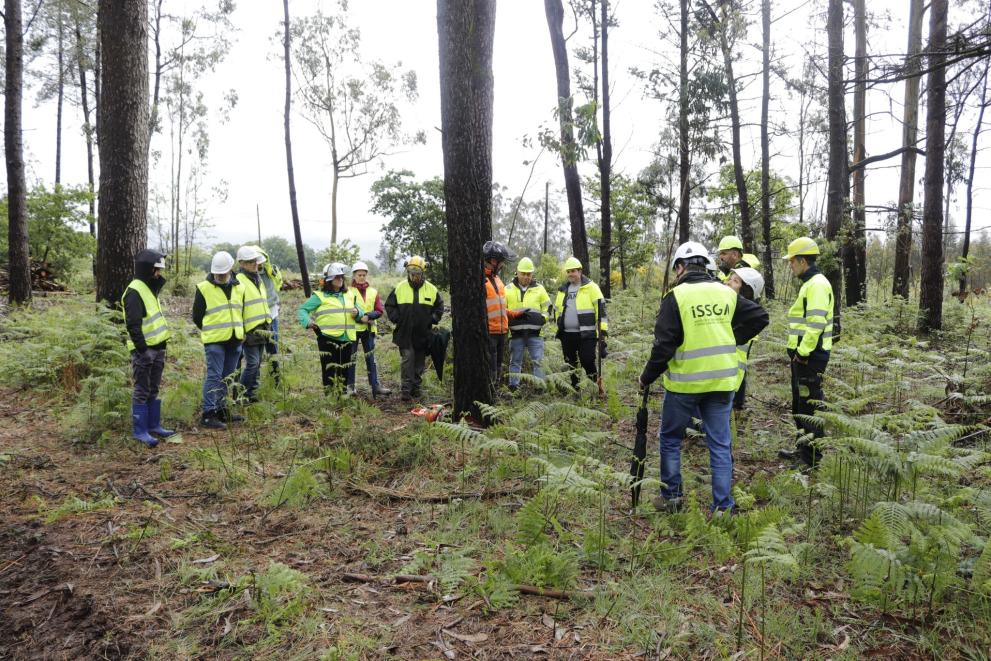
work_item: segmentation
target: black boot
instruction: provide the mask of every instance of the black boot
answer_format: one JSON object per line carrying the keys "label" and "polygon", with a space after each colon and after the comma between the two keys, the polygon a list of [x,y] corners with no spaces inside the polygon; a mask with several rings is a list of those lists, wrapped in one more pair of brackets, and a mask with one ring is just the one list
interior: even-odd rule
{"label": "black boot", "polygon": [[229,424],[232,423],[237,423],[244,422],[245,418],[242,416],[235,413],[231,412],[229,408],[225,407],[217,411],[217,416],[220,420]]}
{"label": "black boot", "polygon": [[203,414],[200,425],[204,428],[218,430],[226,430],[227,426],[218,416],[219,411],[205,411]]}

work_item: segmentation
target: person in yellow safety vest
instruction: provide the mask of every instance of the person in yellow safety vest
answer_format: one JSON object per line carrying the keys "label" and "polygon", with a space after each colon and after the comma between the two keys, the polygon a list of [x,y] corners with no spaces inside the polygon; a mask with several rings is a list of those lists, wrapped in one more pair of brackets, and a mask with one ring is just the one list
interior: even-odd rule
{"label": "person in yellow safety vest", "polygon": [[134,257],[134,278],[125,289],[121,300],[127,333],[127,347],[130,351],[133,384],[132,405],[132,436],[151,448],[158,444],[158,440],[154,435],[166,437],[176,433],[161,426],[161,401],[158,396],[166,355],[166,346],[170,331],[157,297],[165,283],[162,273],[165,268],[165,254],[145,248]]}
{"label": "person in yellow safety vest", "polygon": [[[384,313],[384,305],[377,289],[371,286],[368,281],[368,265],[359,260],[351,268],[351,287],[354,291],[358,303],[365,312],[365,316],[357,323],[357,337],[364,353],[369,383],[373,397],[384,396],[391,393],[391,389],[382,385],[379,379],[375,355],[374,353],[377,333],[377,321]],[[347,391],[351,394],[356,394],[356,360],[352,360],[347,377]]]}
{"label": "person in yellow safety vest", "polygon": [[204,347],[206,370],[203,388],[203,407],[201,426],[208,429],[224,430],[227,426],[224,421],[236,422],[244,419],[240,416],[232,413],[227,402],[227,379],[236,371],[245,335],[243,319],[245,288],[232,275],[235,259],[226,251],[220,251],[213,256],[209,273],[204,281],[197,284],[192,310],[192,320],[200,331],[200,337]]}
{"label": "person in yellow safety vest", "polygon": [[677,285],[663,297],[656,321],[651,354],[638,379],[638,386],[643,392],[662,374],[665,392],[659,436],[660,437],[662,494],[652,502],[659,511],[675,512],[681,510],[683,495],[681,472],[681,443],[694,415],[701,414],[709,451],[713,502],[712,510],[730,511],[734,505],[732,494],[732,443],[730,431],[730,411],[739,372],[737,348],[756,336],[769,323],[768,313],[758,305],[743,298],[707,274],[707,250],[697,242],[688,242],[678,247],[672,260],[672,267],[678,277]]}
{"label": "person in yellow safety vest", "polygon": [[482,248],[483,266],[483,277],[485,290],[490,362],[490,380],[494,387],[498,385],[505,354],[506,340],[509,330],[509,320],[511,316],[519,316],[521,312],[515,312],[511,315],[507,307],[505,286],[498,274],[503,264],[511,258],[509,250],[499,242],[486,241]]}
{"label": "person in yellow safety vest", "polygon": [[[815,262],[821,251],[815,241],[808,237],[801,237],[791,242],[783,259],[788,260],[791,271],[802,283],[796,299],[789,311],[787,319],[789,325],[787,350],[791,363],[792,415],[814,416],[824,398],[822,379],[828,363],[834,337],[834,293],[828,279],[821,273]],[[808,435],[818,438],[822,436],[821,430],[795,417],[800,436],[794,450],[780,450],[779,457],[794,460],[793,468],[813,469],[821,459],[821,451],[806,439]]]}
{"label": "person in yellow safety vest", "polygon": [[273,264],[267,252],[259,246],[253,246],[264,259],[259,269],[259,275],[265,286],[271,321],[270,325],[271,335],[265,346],[265,353],[271,357],[270,370],[277,386],[281,383],[280,363],[278,358],[280,333],[280,293],[283,282],[283,274],[277,265]]}
{"label": "person in yellow safety vest", "polygon": [[[755,302],[759,302],[764,290],[764,280],[762,276],[756,269],[748,267],[732,268],[726,284],[738,294],[747,300]],[[736,392],[733,404],[733,408],[738,411],[742,411],[745,407],[746,384],[749,356],[755,337],[745,344],[737,347],[740,370]]]}
{"label": "person in yellow safety vest", "polygon": [[[583,274],[581,261],[572,256],[565,261],[566,280],[559,289],[555,297],[554,312],[557,318],[557,337],[561,342],[565,362],[575,371],[580,364],[592,382],[597,381],[596,350],[603,351],[608,333],[608,321],[606,311],[606,302],[598,285]],[[571,379],[573,387],[578,388],[579,378],[573,371]]]}
{"label": "person in yellow safety vest", "polygon": [[404,265],[408,277],[396,286],[386,299],[385,308],[389,321],[394,325],[393,342],[400,349],[401,363],[401,400],[408,401],[421,395],[422,376],[425,370],[426,355],[430,351],[433,338],[432,327],[440,323],[444,310],[443,299],[436,287],[425,278],[426,262],[421,256],[413,255]]}
{"label": "person in yellow safety vest", "polygon": [[240,247],[237,253],[237,259],[240,265],[240,271],[237,275],[237,280],[244,288],[244,305],[243,316],[245,335],[242,351],[243,359],[243,366],[239,381],[244,390],[248,403],[257,402],[257,393],[259,382],[262,353],[272,336],[270,331],[272,318],[268,303],[267,289],[259,274],[260,265],[266,260],[256,247],[248,245]]}
{"label": "person in yellow safety vest", "polygon": [[718,278],[725,283],[728,278],[730,270],[739,266],[744,254],[744,250],[742,242],[737,236],[730,235],[722,238],[718,246],[719,270]]}
{"label": "person in yellow safety vest", "polygon": [[346,266],[337,262],[325,265],[320,290],[314,292],[298,311],[298,320],[303,327],[313,330],[316,335],[320,358],[322,382],[325,390],[345,397],[349,396],[346,387],[348,370],[353,360],[357,336],[357,322],[366,316],[363,309],[357,302],[354,290],[347,287],[345,280]]}
{"label": "person in yellow safety vest", "polygon": [[533,367],[533,375],[538,378],[544,378],[542,363],[544,352],[544,342],[540,331],[547,321],[550,304],[550,298],[544,287],[533,279],[534,265],[530,258],[524,257],[517,263],[515,279],[506,287],[506,301],[509,317],[509,328],[511,333],[509,379],[509,390],[514,393],[519,386],[520,379],[518,375],[522,370],[524,350],[528,353]]}

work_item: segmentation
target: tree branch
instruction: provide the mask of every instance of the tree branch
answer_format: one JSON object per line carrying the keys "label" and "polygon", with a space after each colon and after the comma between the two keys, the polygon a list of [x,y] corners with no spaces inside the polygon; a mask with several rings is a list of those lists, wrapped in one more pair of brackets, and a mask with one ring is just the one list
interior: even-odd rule
{"label": "tree branch", "polygon": [[916,154],[925,157],[927,153],[923,150],[913,146],[907,147],[903,146],[889,152],[869,157],[848,166],[849,173],[865,168],[869,164],[885,160],[902,154],[908,151],[914,151]]}

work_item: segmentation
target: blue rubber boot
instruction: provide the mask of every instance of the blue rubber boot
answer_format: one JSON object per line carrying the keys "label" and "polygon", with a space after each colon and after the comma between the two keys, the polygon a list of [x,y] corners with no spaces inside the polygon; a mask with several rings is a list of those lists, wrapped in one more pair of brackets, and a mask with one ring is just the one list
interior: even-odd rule
{"label": "blue rubber boot", "polygon": [[143,404],[138,404],[132,403],[132,409],[133,437],[150,447],[156,447],[159,441],[148,433],[148,422],[149,408],[147,403]]}
{"label": "blue rubber boot", "polygon": [[161,407],[162,403],[160,399],[156,399],[148,402],[148,427],[147,431],[153,434],[163,437],[168,437],[176,434],[175,430],[164,428],[161,424]]}

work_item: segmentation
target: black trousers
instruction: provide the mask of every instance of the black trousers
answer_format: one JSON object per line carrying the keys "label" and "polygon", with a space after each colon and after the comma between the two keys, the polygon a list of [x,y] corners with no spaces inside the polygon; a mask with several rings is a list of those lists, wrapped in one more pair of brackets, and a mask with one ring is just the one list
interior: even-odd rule
{"label": "black trousers", "polygon": [[494,385],[499,385],[501,372],[504,361],[507,334],[492,334],[490,333],[488,337],[489,341],[490,365],[490,382]]}
{"label": "black trousers", "polygon": [[[822,385],[823,377],[828,361],[810,360],[807,364],[791,362],[792,415],[803,415],[812,416],[820,407],[812,401],[824,401],[824,395]],[[817,463],[821,458],[821,452],[806,443],[798,443],[798,450],[803,460],[810,465]],[[795,422],[798,429],[802,434],[812,434],[816,438],[822,437],[823,433],[811,425],[796,418]]]}
{"label": "black trousers", "polygon": [[[564,358],[567,364],[574,370],[580,363],[589,378],[593,381],[597,381],[596,354],[597,341],[595,337],[583,338],[579,332],[562,332],[560,337]],[[578,387],[578,375],[572,375],[572,386]]]}
{"label": "black trousers", "polygon": [[337,342],[321,334],[316,337],[320,356],[322,383],[325,388],[335,388],[343,391],[347,380],[347,370],[353,360],[355,343],[351,342]]}
{"label": "black trousers", "polygon": [[131,360],[133,383],[132,404],[144,404],[157,399],[166,357],[166,349],[150,347],[141,352],[135,350],[131,352]]}

